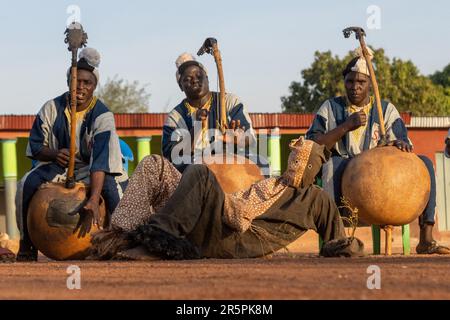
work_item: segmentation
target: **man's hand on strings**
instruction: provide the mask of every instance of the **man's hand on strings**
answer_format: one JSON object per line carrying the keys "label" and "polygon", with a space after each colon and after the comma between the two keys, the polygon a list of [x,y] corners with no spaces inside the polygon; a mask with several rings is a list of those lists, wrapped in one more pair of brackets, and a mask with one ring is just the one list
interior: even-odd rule
{"label": "man's hand on strings", "polygon": [[245,126],[241,126],[241,124],[240,120],[232,120],[229,126],[225,124],[226,134],[221,136],[218,140],[221,140],[225,143],[229,143],[231,142],[237,145],[241,146],[245,146],[246,144],[246,138],[247,138],[245,134],[246,129]]}
{"label": "man's hand on strings", "polygon": [[413,148],[410,144],[402,140],[397,140],[393,141],[393,146],[397,147],[400,150],[406,152],[412,152]]}
{"label": "man's hand on strings", "polygon": [[99,201],[91,198],[86,203],[78,212],[70,213],[69,215],[79,214],[80,218],[77,225],[72,233],[78,233],[78,238],[82,238],[89,234],[93,226],[97,226],[100,230],[101,227],[100,222],[100,216]]}
{"label": "man's hand on strings", "polygon": [[68,167],[70,158],[70,153],[68,149],[61,149],[57,152],[56,157],[56,161],[61,167],[66,168]]}

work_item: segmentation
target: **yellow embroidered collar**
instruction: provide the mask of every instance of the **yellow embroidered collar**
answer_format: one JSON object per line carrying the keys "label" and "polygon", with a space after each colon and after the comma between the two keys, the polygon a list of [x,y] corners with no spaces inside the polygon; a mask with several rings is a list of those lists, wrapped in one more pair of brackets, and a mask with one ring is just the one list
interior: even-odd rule
{"label": "yellow embroidered collar", "polygon": [[372,96],[370,96],[369,101],[370,102],[362,107],[359,107],[355,105],[350,102],[347,96],[345,96],[346,100],[346,105],[350,114],[362,110],[364,110],[367,116],[372,107],[374,102],[374,97]]}
{"label": "yellow embroidered collar", "polygon": [[[76,112],[77,122],[79,122],[93,109],[97,102],[98,98],[94,96],[91,101],[87,108],[81,111]],[[69,124],[70,126],[71,120],[71,109],[69,103],[67,103],[67,106],[65,110],[65,114]]]}
{"label": "yellow embroidered collar", "polygon": [[[184,103],[184,104],[186,108],[190,115],[191,114],[195,113],[198,109],[198,108],[193,107],[186,99]],[[204,109],[209,111],[211,107],[213,100],[213,96],[211,93],[211,97],[205,104],[202,108],[199,109]]]}
{"label": "yellow embroidered collar", "polygon": [[[349,115],[354,113],[363,110],[367,117],[368,117],[371,110],[373,106],[374,100],[373,96],[370,96],[369,103],[362,107],[358,107],[354,105],[349,101],[347,97],[346,98],[348,111]],[[367,121],[366,124],[354,130],[349,133],[353,140],[357,142],[357,143],[361,143],[363,137],[368,125]]]}

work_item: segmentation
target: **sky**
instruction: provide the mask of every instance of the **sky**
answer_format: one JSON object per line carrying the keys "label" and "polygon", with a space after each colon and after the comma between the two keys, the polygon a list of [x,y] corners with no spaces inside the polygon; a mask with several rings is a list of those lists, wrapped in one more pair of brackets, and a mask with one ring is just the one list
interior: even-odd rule
{"label": "sky", "polygon": [[[250,112],[281,112],[280,97],[288,94],[290,82],[301,80],[301,70],[310,66],[315,51],[330,50],[341,57],[359,45],[354,38],[344,39],[341,31],[346,27],[356,25],[364,28],[367,33],[367,43],[376,48],[383,47],[388,56],[412,61],[425,76],[444,68],[450,61],[450,2],[445,0],[421,1],[344,0],[336,1],[329,0],[303,1],[276,0],[179,1],[167,0],[163,1],[43,0],[39,1],[23,0],[10,1],[0,0],[0,114],[35,114],[47,100],[54,98],[67,90],[65,74],[70,62],[70,55],[64,42],[64,32],[67,22],[73,19],[75,12],[70,8],[79,8],[80,20],[89,36],[88,46],[96,48],[102,55],[100,70],[101,83],[114,76],[145,85],[151,95],[149,112],[168,112],[184,98],[175,80],[175,59],[183,52],[196,53],[206,37],[217,37],[222,55],[226,89],[240,97]],[[210,87],[213,91],[218,89],[216,71],[213,56],[207,55],[197,58],[209,69]]]}

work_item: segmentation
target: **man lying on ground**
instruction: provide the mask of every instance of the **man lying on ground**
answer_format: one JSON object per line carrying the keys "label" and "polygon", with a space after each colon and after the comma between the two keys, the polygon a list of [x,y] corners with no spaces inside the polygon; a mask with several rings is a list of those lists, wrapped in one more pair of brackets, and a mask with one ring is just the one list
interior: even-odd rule
{"label": "man lying on ground", "polygon": [[325,243],[321,251],[322,256],[363,256],[363,244],[357,238],[346,238],[344,227],[337,206],[327,193],[312,183],[324,162],[328,160],[330,154],[325,146],[321,146],[312,141],[301,138],[290,143],[291,152],[288,161],[288,168],[281,177],[265,179],[254,184],[248,189],[232,194],[225,194],[211,171],[204,165],[190,165],[182,175],[166,160],[157,156],[150,156],[140,163],[122,199],[112,217],[112,224],[109,229],[98,233],[93,239],[92,259],[127,259],[136,260],[159,259],[172,259],[177,260],[207,258],[252,258],[266,256],[286,247],[310,229],[319,233]]}

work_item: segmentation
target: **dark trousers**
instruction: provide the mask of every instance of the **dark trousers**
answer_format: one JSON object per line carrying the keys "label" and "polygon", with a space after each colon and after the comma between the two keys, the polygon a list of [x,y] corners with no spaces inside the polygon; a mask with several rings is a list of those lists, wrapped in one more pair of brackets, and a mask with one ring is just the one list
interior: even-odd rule
{"label": "dark trousers", "polygon": [[242,234],[234,231],[222,222],[225,195],[212,172],[205,165],[191,165],[186,170],[183,175],[179,186],[165,207],[149,219],[148,225],[164,231],[177,238],[183,238],[188,240],[200,250],[202,257],[213,258],[249,258],[263,256],[274,252],[288,245],[310,229],[314,230],[319,233],[325,242],[335,239],[345,238],[345,231],[337,208],[333,200],[321,189],[312,185],[301,189],[297,189],[289,187],[283,195],[267,212],[253,220],[251,228]]}

